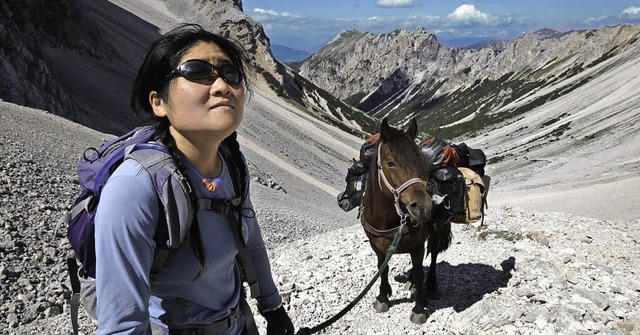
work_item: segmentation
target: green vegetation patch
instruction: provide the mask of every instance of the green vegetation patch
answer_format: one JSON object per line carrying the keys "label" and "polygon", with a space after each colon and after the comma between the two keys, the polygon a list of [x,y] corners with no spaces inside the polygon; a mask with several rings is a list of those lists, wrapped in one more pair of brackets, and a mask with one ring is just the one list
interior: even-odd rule
{"label": "green vegetation patch", "polygon": [[493,239],[502,239],[507,241],[514,242],[519,241],[527,237],[522,234],[510,231],[506,231],[502,230],[501,231],[489,230],[490,231],[485,231],[479,234],[478,239],[482,241]]}
{"label": "green vegetation patch", "polygon": [[570,124],[572,122],[568,122],[563,124],[554,130],[551,134],[551,135],[555,137],[559,137],[564,134],[564,132],[570,129],[571,129]]}
{"label": "green vegetation patch", "polygon": [[541,125],[541,128],[543,128],[551,125],[561,120],[562,118],[571,115],[568,113],[564,113],[562,114],[556,118],[549,120],[545,122]]}

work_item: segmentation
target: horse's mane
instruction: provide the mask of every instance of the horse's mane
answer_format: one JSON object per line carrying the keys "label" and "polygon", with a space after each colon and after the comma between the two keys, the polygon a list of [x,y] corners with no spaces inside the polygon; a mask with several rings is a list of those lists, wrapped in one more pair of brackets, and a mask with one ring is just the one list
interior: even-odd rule
{"label": "horse's mane", "polygon": [[[385,143],[389,146],[389,150],[394,153],[396,164],[404,169],[411,171],[412,177],[416,177],[428,181],[429,177],[427,161],[421,153],[415,142],[411,139],[401,130],[395,128],[391,128],[391,135],[389,141]],[[374,190],[378,181],[378,169],[377,165],[378,151],[376,148],[375,154],[372,156],[371,165],[369,169],[364,198],[362,203],[363,207],[371,206],[373,199],[373,192],[370,190]],[[382,140],[378,145],[381,145]]]}

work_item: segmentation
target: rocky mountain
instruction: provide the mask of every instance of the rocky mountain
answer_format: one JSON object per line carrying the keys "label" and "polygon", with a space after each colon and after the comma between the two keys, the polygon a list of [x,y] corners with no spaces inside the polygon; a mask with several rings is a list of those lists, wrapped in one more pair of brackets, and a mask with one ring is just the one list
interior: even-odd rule
{"label": "rocky mountain", "polygon": [[502,51],[509,45],[510,41],[502,40],[489,40],[487,41],[481,41],[468,46],[464,47],[466,49],[470,49],[479,50],[485,48],[489,48],[497,52],[501,52]]}
{"label": "rocky mountain", "polygon": [[532,204],[528,195],[535,190],[544,189],[537,200],[546,199],[544,207],[564,212],[568,207],[568,189],[578,192],[574,203],[591,203],[576,213],[604,211],[611,201],[625,202],[632,207],[633,200],[623,197],[599,201],[586,199],[601,191],[593,185],[607,183],[620,189],[634,184],[640,170],[639,151],[633,143],[640,141],[640,58],[639,25],[619,25],[590,31],[561,33],[548,29],[526,34],[510,43],[500,52],[487,48],[476,50],[447,48],[438,43],[436,36],[422,29],[412,32],[400,30],[387,34],[378,35],[346,30],[301,65],[301,74],[348,102],[376,117],[388,117],[396,124],[405,124],[411,116],[418,118],[423,137],[438,136],[485,150],[495,177],[493,182],[500,191],[508,191],[511,204],[522,195],[521,206]]}
{"label": "rocky mountain", "polygon": [[[421,28],[413,32],[401,30],[379,35],[355,30],[343,32],[301,65],[301,74],[327,91],[378,118],[387,116],[399,125],[415,115],[429,134],[448,138],[485,132],[493,126],[518,119],[527,111],[567,94],[629,61],[640,57],[638,39],[640,28],[631,24],[586,31],[574,31],[562,33],[548,29],[525,34],[508,44],[497,48],[467,49],[449,48],[438,43],[436,36]],[[535,93],[544,90],[543,96]]]}
{"label": "rocky mountain", "polygon": [[[242,3],[238,0],[153,0],[148,4],[132,4],[126,1],[88,0],[6,0],[0,6],[0,99],[47,110],[98,130],[119,134],[134,125],[143,122],[143,117],[132,113],[127,102],[134,77],[148,45],[161,34],[183,22],[194,22],[236,39],[248,50],[253,62],[256,86],[281,98],[294,103],[314,117],[361,136],[374,130],[374,119],[337,99],[294,72],[272,56],[269,40],[260,25],[242,12]],[[148,21],[159,23],[153,26]]]}

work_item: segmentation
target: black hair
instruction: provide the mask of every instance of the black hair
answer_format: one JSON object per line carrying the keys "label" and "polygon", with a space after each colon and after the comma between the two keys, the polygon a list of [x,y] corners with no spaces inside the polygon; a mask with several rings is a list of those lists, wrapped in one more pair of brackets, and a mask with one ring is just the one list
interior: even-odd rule
{"label": "black hair", "polygon": [[201,42],[207,42],[216,44],[229,56],[231,61],[240,71],[245,82],[245,87],[249,91],[247,76],[249,60],[245,50],[235,42],[223,36],[208,31],[196,24],[184,24],[171,30],[152,43],[139,70],[133,86],[130,102],[131,108],[136,112],[142,112],[153,115],[153,111],[149,101],[149,93],[155,90],[161,99],[168,99],[168,88],[170,81],[166,79],[170,73],[178,67],[180,59],[193,46]]}
{"label": "black hair", "polygon": [[[170,123],[168,117],[156,117],[149,101],[149,93],[155,90],[161,99],[168,100],[170,80],[168,75],[177,67],[182,56],[198,43],[205,42],[216,44],[230,59],[233,64],[239,69],[244,80],[245,89],[250,93],[247,78],[247,68],[249,61],[246,51],[235,42],[220,35],[208,31],[196,24],[183,24],[165,34],[151,44],[135,79],[130,100],[130,105],[134,112],[142,112],[154,117],[157,138],[167,149],[174,159],[178,168],[184,176],[186,169],[184,162],[185,157],[176,146],[175,140],[169,131]],[[198,278],[203,273],[205,254],[195,210],[189,234],[192,249],[199,262],[200,270],[194,279]],[[242,157],[235,132],[225,139],[222,144],[229,148],[233,157]],[[191,201],[196,209],[196,201],[195,193],[191,192]]]}

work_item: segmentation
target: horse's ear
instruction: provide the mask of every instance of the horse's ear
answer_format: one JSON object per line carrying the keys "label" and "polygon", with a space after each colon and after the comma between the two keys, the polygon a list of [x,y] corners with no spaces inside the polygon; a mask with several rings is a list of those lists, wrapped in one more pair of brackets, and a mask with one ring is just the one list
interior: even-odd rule
{"label": "horse's ear", "polygon": [[389,141],[391,138],[392,131],[390,126],[389,125],[386,116],[382,121],[381,125],[380,136],[381,140],[385,143]]}
{"label": "horse's ear", "polygon": [[413,140],[414,139],[416,138],[417,132],[417,122],[415,118],[412,118],[412,119],[409,126],[405,132],[406,135]]}

